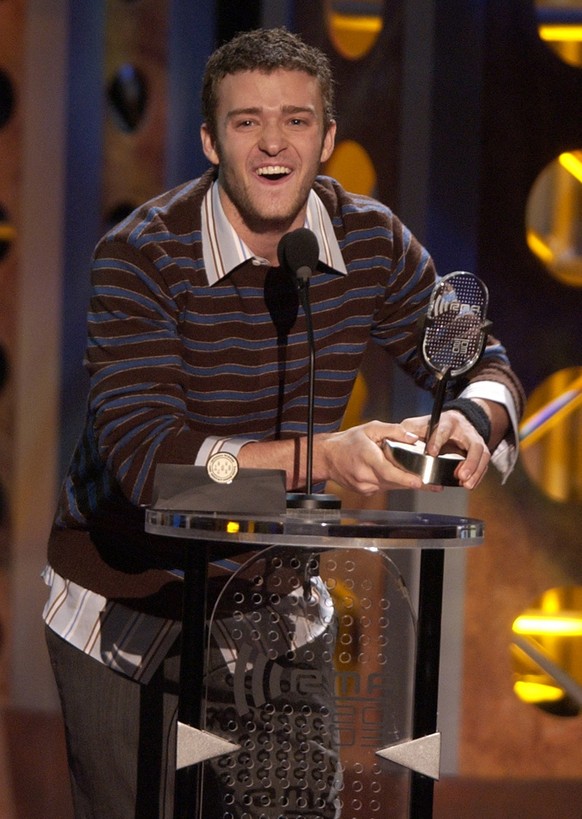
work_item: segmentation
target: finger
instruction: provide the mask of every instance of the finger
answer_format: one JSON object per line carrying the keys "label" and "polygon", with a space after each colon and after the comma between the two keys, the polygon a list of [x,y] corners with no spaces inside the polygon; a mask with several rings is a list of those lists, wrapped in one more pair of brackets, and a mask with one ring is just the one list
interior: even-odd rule
{"label": "finger", "polygon": [[486,472],[490,461],[490,452],[484,447],[473,447],[473,451],[467,454],[465,461],[460,465],[457,471],[457,476],[460,482],[463,487],[470,490],[475,488],[480,483]]}
{"label": "finger", "polygon": [[429,416],[418,416],[404,419],[401,424],[402,427],[416,435],[420,438],[425,439],[428,430]]}
{"label": "finger", "polygon": [[[433,456],[437,456],[441,451],[444,445],[453,439],[453,428],[451,423],[444,418],[440,420],[427,442],[426,449],[427,454]],[[468,447],[462,447],[463,451],[466,451]],[[455,443],[461,443],[456,440],[455,438]]]}
{"label": "finger", "polygon": [[386,451],[386,442],[389,441],[414,445],[419,439],[419,435],[409,430],[404,429],[401,425],[394,425],[390,431],[385,435],[380,443],[381,447]]}
{"label": "finger", "polygon": [[371,422],[362,428],[369,437],[376,443],[382,446],[385,439],[401,442],[413,443],[417,440],[419,436],[413,429],[407,428],[402,424],[395,424],[383,422]]}

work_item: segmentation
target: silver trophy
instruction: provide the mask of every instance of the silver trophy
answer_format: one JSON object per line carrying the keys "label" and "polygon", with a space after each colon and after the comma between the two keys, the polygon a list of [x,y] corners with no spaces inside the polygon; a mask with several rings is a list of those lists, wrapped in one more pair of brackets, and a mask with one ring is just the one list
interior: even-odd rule
{"label": "silver trophy", "polygon": [[[432,292],[422,330],[421,354],[426,367],[436,376],[437,382],[432,411],[426,438],[429,439],[440,418],[447,389],[451,382],[467,372],[478,363],[483,353],[490,324],[486,318],[488,303],[488,292],[484,283],[472,273],[459,271],[448,274],[439,280]],[[425,441],[419,441],[413,446],[386,440],[385,445],[389,446],[395,460],[406,469],[420,475],[424,484],[436,484],[446,486],[459,485],[454,474],[463,456],[457,453],[445,453],[434,456],[425,455]]]}

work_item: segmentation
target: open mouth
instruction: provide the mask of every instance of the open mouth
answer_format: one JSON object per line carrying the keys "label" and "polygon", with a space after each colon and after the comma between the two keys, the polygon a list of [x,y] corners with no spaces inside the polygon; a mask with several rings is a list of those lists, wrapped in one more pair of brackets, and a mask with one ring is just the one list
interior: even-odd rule
{"label": "open mouth", "polygon": [[278,181],[286,177],[291,173],[291,169],[285,166],[274,165],[258,168],[257,171],[257,175],[269,181]]}

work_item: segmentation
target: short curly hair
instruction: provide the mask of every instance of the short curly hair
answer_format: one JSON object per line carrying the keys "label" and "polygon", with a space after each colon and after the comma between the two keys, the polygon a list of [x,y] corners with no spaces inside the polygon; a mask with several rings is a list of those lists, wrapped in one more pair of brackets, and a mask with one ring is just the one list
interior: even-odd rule
{"label": "short curly hair", "polygon": [[245,71],[258,71],[269,73],[281,68],[288,70],[302,71],[316,78],[320,86],[324,115],[324,128],[326,132],[334,117],[334,83],[329,59],[325,53],[318,48],[307,44],[297,35],[284,28],[273,28],[269,29],[256,29],[240,33],[212,53],[207,62],[202,82],[202,111],[206,125],[212,137],[216,137],[216,114],[218,103],[218,86],[225,76]]}

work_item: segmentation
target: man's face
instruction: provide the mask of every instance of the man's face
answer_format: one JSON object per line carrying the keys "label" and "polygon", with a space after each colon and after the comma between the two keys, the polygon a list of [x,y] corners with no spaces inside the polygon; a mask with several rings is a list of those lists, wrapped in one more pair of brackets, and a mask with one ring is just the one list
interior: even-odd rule
{"label": "man's face", "polygon": [[227,216],[236,228],[239,220],[255,232],[290,229],[302,223],[305,203],[320,166],[332,153],[335,135],[335,122],[324,133],[321,95],[317,80],[305,72],[279,69],[269,74],[256,71],[246,71],[226,76],[220,83],[216,122],[216,137],[212,138],[205,123],[201,132],[204,152],[208,159],[219,166],[219,181],[223,206]]}

